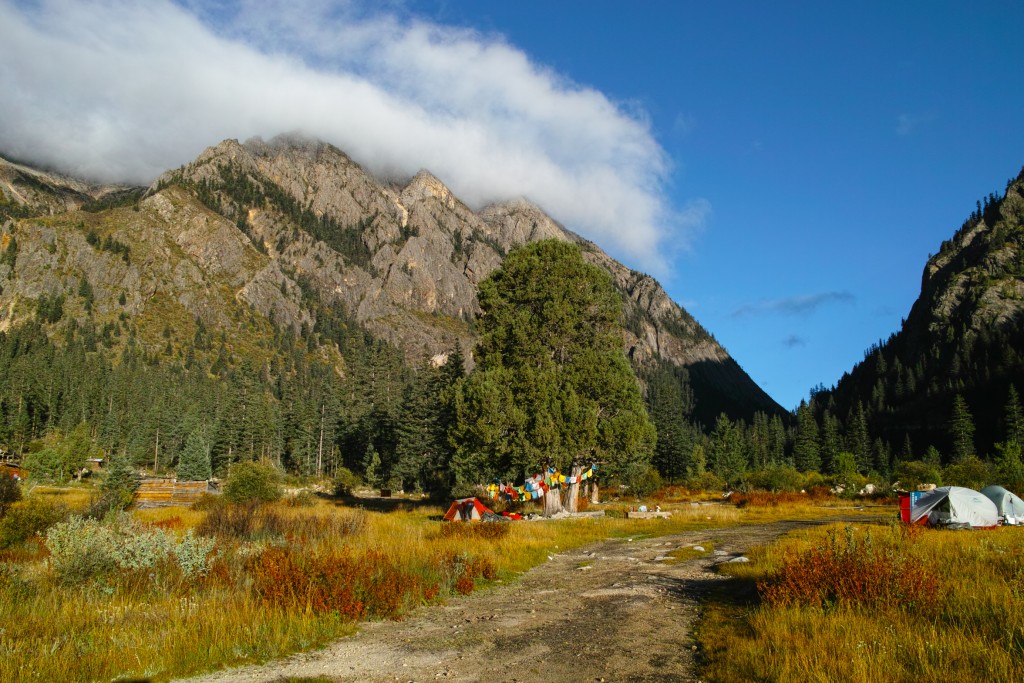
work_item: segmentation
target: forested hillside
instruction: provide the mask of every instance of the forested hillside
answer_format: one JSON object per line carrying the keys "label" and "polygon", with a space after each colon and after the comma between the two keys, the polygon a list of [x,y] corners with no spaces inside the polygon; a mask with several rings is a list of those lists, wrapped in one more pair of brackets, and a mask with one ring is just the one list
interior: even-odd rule
{"label": "forested hillside", "polygon": [[[808,410],[817,421],[817,429],[843,436],[860,469],[887,473],[896,470],[901,462],[924,459],[936,465],[961,463],[975,455],[982,462],[993,462],[1024,443],[1018,392],[1024,387],[1024,212],[1024,171],[1007,183],[1005,194],[985,197],[951,239],[943,242],[938,253],[930,257],[923,272],[921,294],[897,334],[867,350],[864,360],[843,377],[833,389],[815,392]],[[825,466],[835,452],[826,448]]]}
{"label": "forested hillside", "polygon": [[702,425],[710,428],[722,411],[733,419],[781,420],[782,411],[687,313],[671,301],[651,277],[625,268],[521,199],[473,213],[427,172],[404,184],[376,181],[330,145],[286,138],[271,143],[226,141],[146,188],[98,186],[0,160],[0,446],[64,478],[88,453],[121,454],[149,470],[222,473],[231,462],[265,458],[294,473],[330,475],[345,466],[375,485],[442,491],[451,481],[450,411],[441,396],[473,363],[478,314],[477,287],[516,246],[543,238],[577,244],[586,260],[607,272],[622,304],[617,336],[666,432],[656,461],[665,476],[677,478],[704,471]]}

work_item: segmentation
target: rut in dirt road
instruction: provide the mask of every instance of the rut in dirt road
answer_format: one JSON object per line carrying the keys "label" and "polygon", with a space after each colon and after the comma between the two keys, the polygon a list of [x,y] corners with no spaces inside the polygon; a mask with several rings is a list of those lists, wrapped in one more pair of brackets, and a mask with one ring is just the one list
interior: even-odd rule
{"label": "rut in dirt road", "polygon": [[[519,580],[419,611],[403,621],[365,624],[357,635],[337,641],[321,651],[300,654],[260,666],[248,666],[189,679],[189,683],[257,683],[279,681],[286,677],[325,677],[338,682],[451,681],[695,681],[693,628],[699,615],[700,602],[709,590],[727,580],[716,572],[713,565],[766,543],[795,528],[837,521],[833,518],[816,522],[787,522],[691,532],[651,539],[607,541],[562,554],[524,574]],[[674,550],[712,542],[715,552],[684,562],[672,562],[667,556]]]}

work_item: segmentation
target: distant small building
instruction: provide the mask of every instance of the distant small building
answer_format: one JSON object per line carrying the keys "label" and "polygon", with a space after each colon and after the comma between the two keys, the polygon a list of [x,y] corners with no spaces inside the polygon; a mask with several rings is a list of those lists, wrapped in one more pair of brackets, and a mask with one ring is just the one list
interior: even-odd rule
{"label": "distant small building", "polygon": [[144,508],[182,506],[190,506],[198,500],[203,494],[219,494],[220,490],[211,481],[178,481],[172,478],[147,478],[142,480],[133,498],[133,503],[136,508]]}

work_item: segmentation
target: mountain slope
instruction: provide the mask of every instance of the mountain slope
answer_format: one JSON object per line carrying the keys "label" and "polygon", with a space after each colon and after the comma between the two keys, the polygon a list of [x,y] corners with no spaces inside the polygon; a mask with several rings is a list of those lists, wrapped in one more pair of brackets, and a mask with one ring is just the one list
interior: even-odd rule
{"label": "mountain slope", "polygon": [[948,460],[953,452],[949,431],[954,397],[963,395],[978,427],[974,439],[977,454],[991,454],[993,443],[1004,438],[1003,415],[1011,384],[1024,389],[1024,298],[1024,171],[1008,184],[1004,197],[990,195],[942,248],[929,259],[923,271],[921,293],[899,331],[885,343],[868,350],[863,361],[841,379],[834,389],[818,395],[815,404],[843,418],[860,404],[866,412],[872,433],[899,449],[909,436],[915,456],[934,444]]}
{"label": "mountain slope", "polygon": [[284,136],[269,142],[228,140],[207,150],[193,162],[160,177],[144,196],[130,188],[97,187],[12,164],[0,165],[4,203],[11,218],[36,214],[9,225],[9,234],[17,239],[18,250],[14,266],[0,266],[0,328],[37,315],[40,297],[65,296],[68,313],[82,318],[86,312],[76,291],[90,289],[89,312],[97,323],[129,327],[139,343],[154,352],[167,345],[167,326],[176,337],[188,338],[198,325],[223,332],[236,361],[250,353],[266,362],[259,340],[286,326],[298,334],[315,328],[321,307],[341,307],[358,325],[401,349],[412,364],[448,352],[457,345],[467,353],[473,345],[477,283],[500,265],[507,251],[529,241],[551,238],[580,243],[587,259],[610,272],[624,300],[624,346],[636,369],[665,363],[688,369],[696,401],[695,418],[710,425],[720,411],[749,419],[754,411],[783,412],[689,314],[671,300],[657,282],[616,262],[595,245],[564,229],[537,207],[522,199],[471,210],[427,171],[402,184],[375,180],[340,151],[324,143]]}

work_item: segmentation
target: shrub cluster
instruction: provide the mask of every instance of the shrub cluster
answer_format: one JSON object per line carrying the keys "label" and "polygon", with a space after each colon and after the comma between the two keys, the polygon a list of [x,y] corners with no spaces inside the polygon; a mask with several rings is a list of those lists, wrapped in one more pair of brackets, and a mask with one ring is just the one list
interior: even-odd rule
{"label": "shrub cluster", "polygon": [[122,514],[106,522],[76,515],[52,526],[46,533],[46,545],[50,553],[50,567],[56,580],[65,584],[77,584],[118,571],[127,572],[147,571],[168,564],[174,564],[186,578],[205,575],[209,570],[214,543],[212,539],[198,538],[188,531],[179,539],[164,530],[143,525],[128,515]]}
{"label": "shrub cluster", "polygon": [[360,534],[367,526],[367,516],[363,510],[339,511],[327,515],[307,514],[284,515],[275,510],[252,503],[242,504],[223,503],[215,505],[210,505],[206,516],[196,529],[200,535],[238,541],[252,541],[264,538],[279,538],[291,541],[309,541],[332,538],[339,538]]}
{"label": "shrub cluster", "polygon": [[27,500],[12,506],[0,521],[0,548],[10,548],[23,543],[33,537],[44,532],[52,526],[65,519],[71,514],[69,508],[64,504],[51,502],[35,496],[30,496]]}
{"label": "shrub cluster", "polygon": [[223,495],[228,501],[236,503],[259,502],[273,502],[278,500],[283,496],[282,475],[271,463],[239,462],[232,466],[226,481]]}
{"label": "shrub cluster", "polygon": [[350,496],[355,489],[359,487],[362,483],[359,477],[350,470],[344,467],[339,467],[334,478],[334,492],[336,496]]}
{"label": "shrub cluster", "polygon": [[4,473],[0,472],[0,517],[4,516],[10,506],[22,499],[22,492],[19,483],[12,477]]}
{"label": "shrub cluster", "polygon": [[257,596],[269,606],[293,609],[306,609],[319,613],[333,612],[346,621],[370,618],[398,618],[414,606],[431,602],[444,592],[469,593],[474,589],[474,578],[496,578],[496,563],[489,557],[473,558],[462,552],[444,552],[425,567],[410,567],[377,550],[359,554],[343,548],[321,553],[311,553],[287,546],[270,548],[250,559],[246,568]]}
{"label": "shrub cluster", "polygon": [[849,525],[842,536],[834,530],[829,532],[827,543],[786,559],[782,567],[757,584],[760,595],[769,605],[807,605],[820,608],[836,606],[861,606],[880,611],[911,609],[921,613],[934,612],[940,603],[938,574],[927,565],[914,561],[908,553],[906,544],[877,547],[870,533],[858,534]]}

